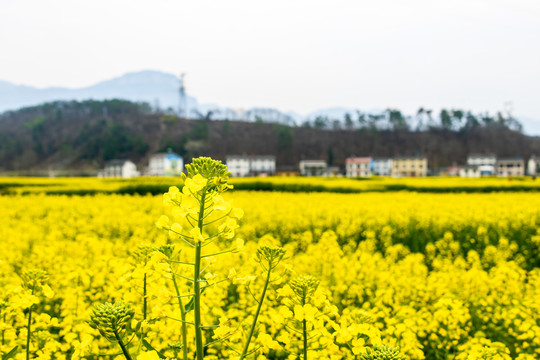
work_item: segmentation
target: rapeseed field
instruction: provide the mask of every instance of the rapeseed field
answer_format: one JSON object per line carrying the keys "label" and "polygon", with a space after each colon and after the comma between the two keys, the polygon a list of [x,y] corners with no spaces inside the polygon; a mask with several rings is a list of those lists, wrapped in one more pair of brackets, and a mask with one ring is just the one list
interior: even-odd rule
{"label": "rapeseed field", "polygon": [[233,191],[224,165],[202,157],[191,164],[184,180],[172,179],[164,195],[129,195],[96,193],[90,196],[45,194],[35,191],[0,196],[2,254],[0,258],[0,355],[4,359],[153,359],[342,359],[531,360],[540,358],[540,194],[533,192],[461,193],[370,192],[357,194]]}

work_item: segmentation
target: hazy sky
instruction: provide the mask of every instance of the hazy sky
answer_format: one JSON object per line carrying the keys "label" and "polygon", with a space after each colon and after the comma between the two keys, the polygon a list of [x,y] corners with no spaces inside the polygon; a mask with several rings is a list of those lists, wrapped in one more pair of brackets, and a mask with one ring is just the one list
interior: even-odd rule
{"label": "hazy sky", "polygon": [[85,1],[1,0],[0,5],[0,79],[16,83],[41,87],[55,86],[82,87],[129,72],[148,69],[177,73],[186,72],[187,91],[203,103],[215,103],[232,107],[266,106],[306,113],[319,108],[346,106],[364,109],[396,107],[413,114],[419,106],[431,108],[456,107],[480,111],[502,111],[505,102],[512,100],[515,114],[540,120],[540,0],[412,0],[316,1],[312,0],[232,1],[99,0]]}

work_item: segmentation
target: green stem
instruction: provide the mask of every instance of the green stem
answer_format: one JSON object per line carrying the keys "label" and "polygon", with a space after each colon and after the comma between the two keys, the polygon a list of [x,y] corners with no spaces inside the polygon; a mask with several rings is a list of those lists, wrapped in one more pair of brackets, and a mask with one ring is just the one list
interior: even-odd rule
{"label": "green stem", "polygon": [[[302,322],[303,326],[303,345],[304,360],[307,360],[308,339],[307,334],[307,325],[305,317],[304,318]],[[306,294],[304,294],[302,301],[302,306],[305,306],[306,302]]]}
{"label": "green stem", "polygon": [[255,330],[258,317],[264,301],[270,279],[271,271],[271,267],[268,271],[267,277],[264,286],[254,317],[244,348],[240,358],[240,360],[244,359],[248,352],[249,347],[251,339]]}
{"label": "green stem", "polygon": [[305,318],[303,321],[303,336],[304,350],[303,348],[304,356],[304,360],[307,360],[307,346],[308,348],[307,341],[307,326]]}
{"label": "green stem", "polygon": [[126,359],[127,360],[132,360],[132,359],[127,349],[118,333],[116,329],[114,329],[114,334],[119,344]]}
{"label": "green stem", "polygon": [[30,345],[31,329],[32,309],[32,305],[29,309],[28,317],[27,334],[26,353],[26,360],[29,360],[30,358]]}
{"label": "green stem", "polygon": [[177,296],[178,300],[178,304],[180,309],[182,321],[182,332],[183,352],[183,360],[187,360],[187,331],[186,314],[185,309],[182,302],[178,285],[176,279],[173,274],[172,280],[173,278],[173,282]]}
{"label": "green stem", "polygon": [[[194,283],[194,315],[195,329],[196,351],[196,360],[202,360],[204,357],[203,350],[204,352],[201,325],[200,294],[200,276],[201,254],[202,243],[199,239],[196,244],[195,250]],[[198,225],[201,235],[203,228],[204,208],[206,193],[206,187],[202,191],[200,202],[200,207]]]}
{"label": "green stem", "polygon": [[[27,333],[26,352],[26,360],[30,360],[30,347],[31,331],[32,311],[33,304],[28,309],[28,316]],[[32,288],[32,291],[31,293],[33,296],[35,288],[35,283]]]}
{"label": "green stem", "polygon": [[143,282],[143,320],[146,320],[147,316],[147,275],[145,272]]}
{"label": "green stem", "polygon": [[[5,330],[2,330],[1,342],[2,346],[5,344]],[[4,311],[3,316],[3,322],[5,325],[6,319],[6,315]]]}

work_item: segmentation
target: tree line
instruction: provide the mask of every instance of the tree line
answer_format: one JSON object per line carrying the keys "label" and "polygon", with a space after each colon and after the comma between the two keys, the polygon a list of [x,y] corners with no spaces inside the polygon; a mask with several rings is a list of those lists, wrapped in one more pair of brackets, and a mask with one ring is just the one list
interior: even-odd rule
{"label": "tree line", "polygon": [[326,116],[318,116],[312,120],[306,120],[301,125],[302,127],[320,129],[330,129],[337,130],[342,129],[351,130],[355,129],[377,131],[383,130],[400,131],[428,131],[432,130],[461,131],[467,131],[484,127],[487,128],[501,128],[515,131],[522,132],[522,124],[510,114],[505,114],[498,112],[493,116],[489,112],[481,113],[475,113],[458,109],[442,109],[438,114],[434,114],[433,110],[420,107],[414,116],[408,116],[403,114],[400,110],[391,108],[379,113],[369,113],[358,111],[355,113],[345,113],[343,119],[333,118]]}

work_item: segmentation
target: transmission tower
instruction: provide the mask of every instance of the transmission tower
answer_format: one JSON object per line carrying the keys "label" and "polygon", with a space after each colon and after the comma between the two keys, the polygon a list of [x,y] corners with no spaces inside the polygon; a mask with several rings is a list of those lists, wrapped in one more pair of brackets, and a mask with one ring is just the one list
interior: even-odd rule
{"label": "transmission tower", "polygon": [[512,117],[513,109],[513,102],[511,101],[506,101],[504,104],[504,109],[506,114],[508,118],[510,118]]}
{"label": "transmission tower", "polygon": [[179,90],[179,110],[178,112],[180,117],[187,117],[188,113],[187,104],[187,99],[185,89],[185,73],[181,73],[179,79],[180,83]]}

